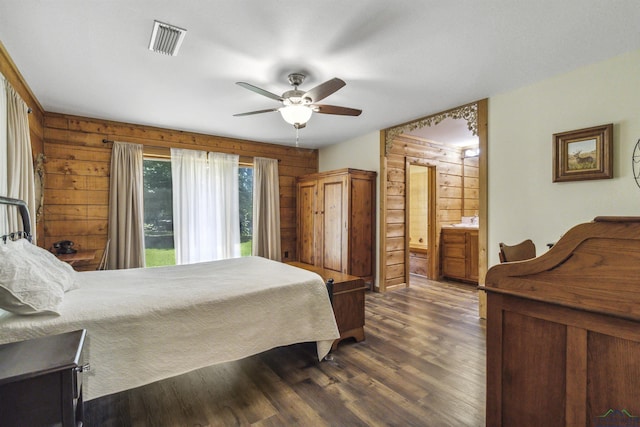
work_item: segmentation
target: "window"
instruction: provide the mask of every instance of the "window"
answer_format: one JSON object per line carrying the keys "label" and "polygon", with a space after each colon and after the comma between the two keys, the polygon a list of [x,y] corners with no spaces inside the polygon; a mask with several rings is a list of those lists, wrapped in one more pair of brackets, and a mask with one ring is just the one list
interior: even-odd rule
{"label": "window", "polygon": [[[175,265],[175,253],[173,235],[172,187],[171,170],[171,163],[169,159],[145,158],[144,163],[144,212],[145,247],[146,267],[169,265]],[[241,250],[241,256],[250,256],[252,251],[253,197],[253,167],[249,164],[241,164],[239,168],[239,207]]]}
{"label": "window", "polygon": [[241,256],[250,256],[252,252],[252,237],[253,215],[253,169],[250,165],[242,164],[239,167],[239,208],[240,228],[241,250]]}
{"label": "window", "polygon": [[172,181],[171,176],[171,162],[167,159],[144,159],[144,219],[146,267],[169,265],[175,265],[175,255],[173,235]]}

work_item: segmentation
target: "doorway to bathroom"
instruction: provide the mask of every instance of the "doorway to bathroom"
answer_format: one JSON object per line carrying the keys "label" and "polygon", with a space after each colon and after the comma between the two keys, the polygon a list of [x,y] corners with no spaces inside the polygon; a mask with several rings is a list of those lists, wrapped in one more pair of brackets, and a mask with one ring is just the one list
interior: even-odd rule
{"label": "doorway to bathroom", "polygon": [[438,260],[436,253],[436,226],[437,222],[436,213],[436,166],[417,158],[407,158],[407,179],[406,222],[408,226],[409,266],[410,272],[431,279],[436,279],[438,272],[437,268]]}
{"label": "doorway to bathroom", "polygon": [[406,186],[405,212],[406,220],[405,250],[408,255],[407,266],[409,270],[408,285],[412,274],[435,280],[443,278],[478,284],[478,235],[479,197],[478,138],[468,130],[466,121],[448,117],[434,126],[404,133],[398,137],[412,153],[406,156],[405,176]]}
{"label": "doorway to bathroom", "polygon": [[[381,163],[381,219],[380,227],[381,268],[380,287],[381,291],[410,285],[410,275],[414,273],[430,279],[440,279],[442,275],[442,228],[457,228],[463,225],[475,227],[476,242],[469,246],[475,249],[472,261],[474,272],[469,276],[480,282],[486,271],[486,160],[487,136],[487,100],[482,100],[385,130],[381,135],[384,146],[384,157]],[[412,176],[413,165],[430,170],[432,179],[426,179],[428,190],[421,198],[431,206],[422,213],[416,213],[416,206],[421,199],[416,196],[412,204],[412,182],[421,181]],[[411,230],[412,215],[424,215],[427,219],[426,228],[420,233]],[[465,130],[466,136],[473,135],[474,141],[452,141],[451,127]],[[460,247],[458,253],[464,252]]]}

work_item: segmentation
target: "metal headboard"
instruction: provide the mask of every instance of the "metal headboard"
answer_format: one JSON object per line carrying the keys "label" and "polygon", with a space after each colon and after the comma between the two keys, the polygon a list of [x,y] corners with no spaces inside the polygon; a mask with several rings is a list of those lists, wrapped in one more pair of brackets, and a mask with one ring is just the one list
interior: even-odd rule
{"label": "metal headboard", "polygon": [[0,196],[0,205],[10,205],[17,206],[19,210],[21,217],[24,230],[20,231],[12,232],[6,235],[0,236],[0,239],[4,242],[6,242],[7,238],[11,240],[16,240],[22,238],[24,238],[31,242],[32,242],[32,238],[30,217],[28,209],[26,204],[23,200],[16,199]]}

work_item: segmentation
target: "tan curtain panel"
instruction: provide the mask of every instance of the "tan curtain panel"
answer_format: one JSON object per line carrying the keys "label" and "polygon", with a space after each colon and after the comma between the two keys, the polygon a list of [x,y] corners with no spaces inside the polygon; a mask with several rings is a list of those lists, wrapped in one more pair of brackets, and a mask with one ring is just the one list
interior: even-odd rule
{"label": "tan curtain panel", "polygon": [[280,215],[278,161],[274,159],[255,157],[254,163],[253,206],[253,231],[252,252],[253,256],[260,256],[277,261],[281,261]]}
{"label": "tan curtain panel", "polygon": [[[32,152],[29,127],[28,107],[9,83],[5,79],[7,120],[7,155],[6,159],[7,165],[7,197],[23,200],[27,205],[32,225],[33,242],[36,243],[35,185]],[[15,231],[22,229],[19,213],[16,209],[10,209],[7,214],[9,231]]]}
{"label": "tan curtain panel", "polygon": [[143,226],[144,220],[143,197],[143,145],[137,144],[114,142],[112,153],[110,177],[109,230],[108,269],[121,269],[145,267],[144,231]]}
{"label": "tan curtain panel", "polygon": [[[7,181],[8,177],[7,158],[7,100],[5,82],[4,77],[0,72],[0,195],[8,197],[8,185]],[[0,235],[4,235],[10,232],[8,225],[7,214],[7,206],[0,206]]]}

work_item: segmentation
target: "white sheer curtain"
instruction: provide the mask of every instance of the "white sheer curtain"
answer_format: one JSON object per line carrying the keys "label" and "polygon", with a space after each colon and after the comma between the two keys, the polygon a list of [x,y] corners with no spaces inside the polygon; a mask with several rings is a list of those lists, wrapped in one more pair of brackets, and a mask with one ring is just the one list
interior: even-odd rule
{"label": "white sheer curtain", "polygon": [[108,269],[120,269],[145,267],[144,226],[143,189],[143,145],[137,144],[114,142],[112,152],[110,179],[109,228],[109,244]]}
{"label": "white sheer curtain", "polygon": [[274,260],[281,261],[280,217],[278,160],[274,159],[255,157],[254,162],[253,201],[253,224],[252,255],[260,256]]}
{"label": "white sheer curtain", "polygon": [[209,153],[210,181],[212,196],[212,221],[216,231],[212,246],[214,247],[214,259],[220,259],[240,257],[240,232],[239,209],[239,181],[238,177],[239,159],[238,155],[218,153]]}
{"label": "white sheer curtain", "polygon": [[192,150],[171,148],[174,240],[176,255],[176,264],[187,264],[240,256],[238,184],[238,156]]}
{"label": "white sheer curtain", "polygon": [[213,260],[213,252],[210,245],[206,245],[213,233],[211,229],[211,221],[208,220],[210,208],[210,192],[208,174],[207,152],[201,151],[171,148],[171,155],[173,212],[174,241],[176,264],[185,264]]}
{"label": "white sheer curtain", "polygon": [[[21,199],[27,204],[32,226],[33,242],[36,243],[35,210],[35,184],[28,115],[28,107],[11,85],[5,79],[4,83],[6,94],[6,148],[7,197]],[[21,222],[19,218],[19,213],[16,209],[12,209],[8,211],[8,226],[11,231],[15,231],[21,229]]]}

